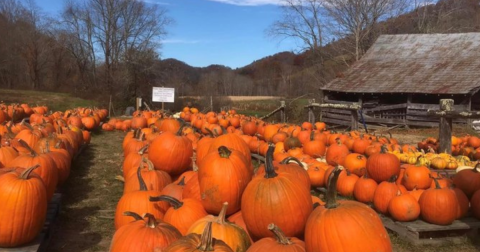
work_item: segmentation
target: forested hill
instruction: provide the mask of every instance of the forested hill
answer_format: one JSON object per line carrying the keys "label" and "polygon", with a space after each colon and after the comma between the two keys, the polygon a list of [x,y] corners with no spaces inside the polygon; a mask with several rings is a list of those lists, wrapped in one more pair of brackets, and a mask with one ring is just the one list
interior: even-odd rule
{"label": "forested hill", "polygon": [[[353,38],[347,37],[334,41],[319,49],[322,60],[315,59],[309,50],[298,54],[290,52],[282,52],[257,60],[246,66],[234,70],[217,64],[202,68],[194,67],[175,59],[158,59],[158,55],[148,48],[141,51],[125,51],[107,65],[88,53],[89,47],[81,44],[85,40],[84,35],[61,25],[23,6],[3,3],[14,3],[16,0],[4,0],[0,5],[0,88],[16,88],[44,90],[57,90],[74,93],[79,95],[95,93],[98,99],[103,99],[112,93],[116,99],[127,102],[137,96],[148,97],[152,86],[160,86],[175,87],[179,95],[276,95],[297,96],[317,91],[320,86],[338,76],[353,63],[355,58],[351,48]],[[480,32],[480,0],[442,0],[377,24],[374,31],[362,44],[362,52],[366,51],[379,35],[384,34]],[[82,11],[73,8],[71,12],[67,12],[65,18],[81,18]],[[127,56],[136,56],[135,60],[120,61]]]}

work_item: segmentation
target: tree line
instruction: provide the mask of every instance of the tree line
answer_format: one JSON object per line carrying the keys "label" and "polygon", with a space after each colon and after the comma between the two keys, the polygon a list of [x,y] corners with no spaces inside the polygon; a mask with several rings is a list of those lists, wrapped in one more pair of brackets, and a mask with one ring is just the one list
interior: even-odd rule
{"label": "tree line", "polygon": [[272,95],[295,96],[318,92],[318,88],[338,76],[365,53],[380,34],[458,32],[480,31],[480,8],[478,0],[442,0],[433,4],[423,0],[284,0],[279,9],[283,15],[266,29],[266,35],[276,39],[292,38],[298,40],[300,47],[294,52],[284,52],[258,60],[247,66],[236,69],[215,65],[204,68],[195,68],[174,59],[161,59],[161,42],[167,35],[166,29],[175,21],[168,15],[168,10],[160,5],[147,4],[139,0],[88,0],[82,1],[66,0],[60,14],[54,17],[45,13],[33,0],[1,0],[0,5],[0,88],[11,88],[62,91],[104,100],[111,94],[119,102],[130,103],[137,96],[149,97],[152,86],[175,87],[178,95]]}

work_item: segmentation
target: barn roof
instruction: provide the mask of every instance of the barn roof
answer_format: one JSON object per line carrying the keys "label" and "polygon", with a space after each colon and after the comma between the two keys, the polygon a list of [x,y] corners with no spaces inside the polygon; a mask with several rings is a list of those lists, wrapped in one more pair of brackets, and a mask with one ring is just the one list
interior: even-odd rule
{"label": "barn roof", "polygon": [[480,87],[480,33],[461,33],[457,34],[417,34],[395,35],[381,35],[372,47],[368,50],[366,54],[339,78],[335,79],[322,88],[323,90],[362,93],[419,93],[442,94],[465,94],[478,91]]}

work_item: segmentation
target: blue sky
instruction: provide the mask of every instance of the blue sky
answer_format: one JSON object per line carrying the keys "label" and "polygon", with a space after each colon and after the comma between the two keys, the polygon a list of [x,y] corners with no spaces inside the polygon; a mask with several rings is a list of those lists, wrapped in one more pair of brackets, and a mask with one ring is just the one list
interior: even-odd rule
{"label": "blue sky", "polygon": [[[265,29],[281,16],[281,11],[278,4],[282,0],[142,0],[149,4],[159,4],[168,10],[169,16],[175,20],[175,24],[167,28],[169,33],[165,39],[160,53],[162,58],[175,58],[195,67],[203,67],[213,64],[219,64],[234,68],[245,66],[259,59],[279,52],[296,50],[296,42],[289,40],[280,41],[265,36]],[[54,15],[59,13],[63,5],[63,0],[37,0],[37,4],[45,11]]]}

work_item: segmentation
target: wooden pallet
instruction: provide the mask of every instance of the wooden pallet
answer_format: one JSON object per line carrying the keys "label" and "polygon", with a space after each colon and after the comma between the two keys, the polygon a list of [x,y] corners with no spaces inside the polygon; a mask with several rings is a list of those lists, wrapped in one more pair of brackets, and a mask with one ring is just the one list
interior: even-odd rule
{"label": "wooden pallet", "polygon": [[427,223],[421,220],[417,220],[410,222],[401,222],[395,221],[388,217],[381,215],[380,216],[385,227],[389,230],[395,233],[400,237],[415,245],[441,245],[447,243],[461,243],[465,241],[465,236],[478,236],[479,234],[478,230],[480,227],[480,220],[472,217],[467,217],[459,220],[455,220],[451,225],[444,226]]}
{"label": "wooden pallet", "polygon": [[52,227],[60,211],[61,199],[62,195],[59,193],[55,193],[51,201],[48,206],[47,214],[43,229],[39,235],[31,242],[20,247],[12,248],[0,248],[0,252],[43,252],[47,251],[48,244],[50,240],[51,236]]}

